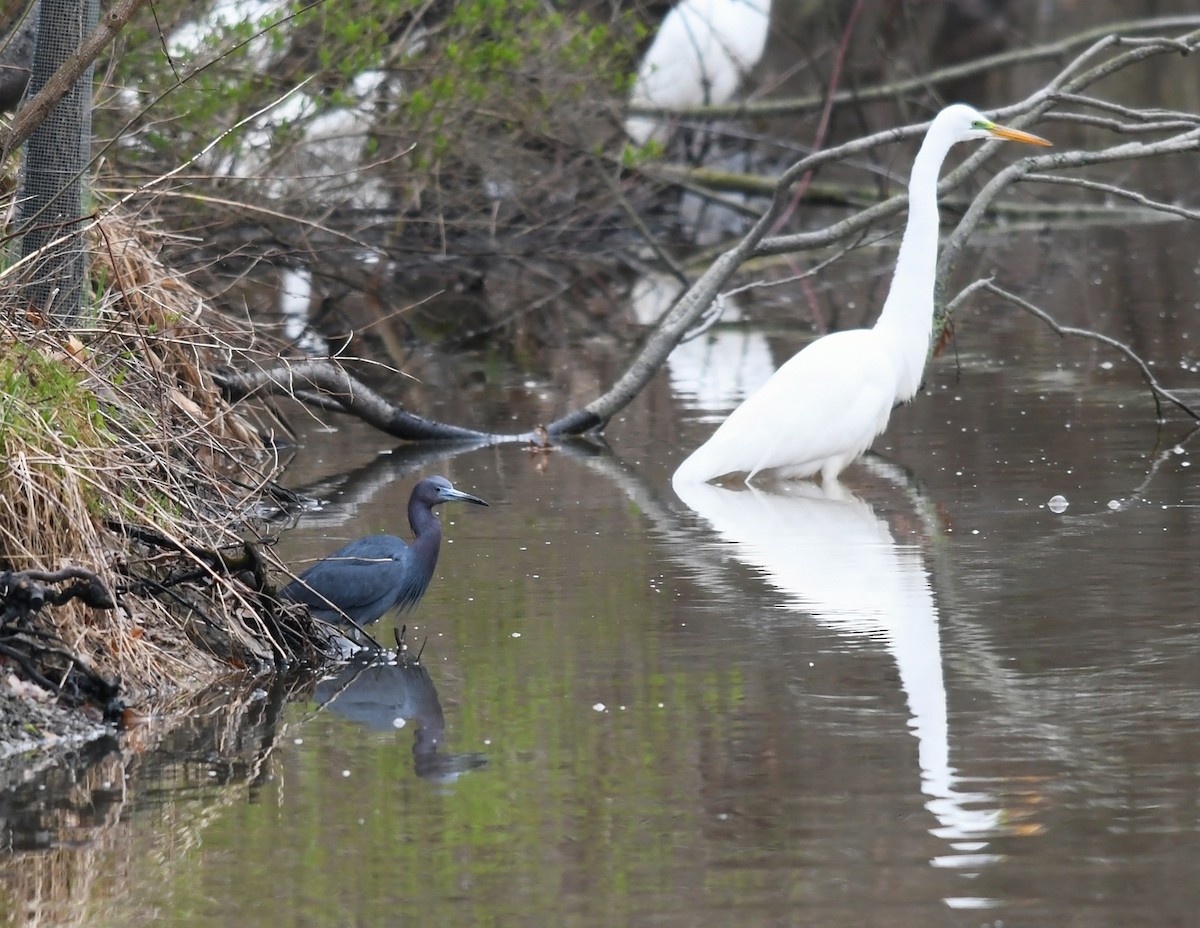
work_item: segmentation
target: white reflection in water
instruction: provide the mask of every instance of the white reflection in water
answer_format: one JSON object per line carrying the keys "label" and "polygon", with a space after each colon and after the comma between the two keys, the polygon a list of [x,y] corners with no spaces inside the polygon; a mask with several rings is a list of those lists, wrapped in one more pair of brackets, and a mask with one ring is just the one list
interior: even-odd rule
{"label": "white reflection in water", "polygon": [[[697,420],[718,422],[766,381],[774,373],[775,365],[766,337],[760,332],[735,328],[715,328],[676,347],[667,359],[668,374],[673,391],[690,408],[708,413]],[[673,277],[647,273],[636,282],[631,293],[631,305],[638,322],[645,325],[653,324],[671,307],[682,291],[682,285]],[[741,320],[741,312],[733,297],[725,297],[721,318],[722,322],[731,323]]]}
{"label": "white reflection in water", "polygon": [[685,504],[709,521],[720,535],[735,544],[730,551],[740,560],[757,569],[788,598],[782,606],[807,613],[838,633],[881,641],[895,660],[911,716],[909,725],[917,740],[922,793],[929,797],[926,806],[940,824],[931,832],[947,841],[956,853],[932,860],[932,865],[974,872],[999,858],[981,851],[1002,826],[1002,811],[988,793],[961,791],[949,757],[950,740],[937,611],[922,557],[916,548],[896,545],[887,526],[866,503],[847,494],[831,499],[815,483],[796,482],[769,493],[757,488],[736,491],[706,483],[675,487]]}

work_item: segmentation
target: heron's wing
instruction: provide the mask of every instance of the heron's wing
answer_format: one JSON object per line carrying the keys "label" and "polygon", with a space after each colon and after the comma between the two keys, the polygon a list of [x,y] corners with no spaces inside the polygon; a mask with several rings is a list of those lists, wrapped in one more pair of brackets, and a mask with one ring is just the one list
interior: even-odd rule
{"label": "heron's wing", "polygon": [[[394,605],[411,606],[421,595],[412,596],[411,567],[411,552],[404,542],[393,536],[372,536],[351,543],[318,562],[285,587],[280,594],[283,598],[307,604],[314,611],[327,618],[337,617],[337,609],[358,621],[373,621]],[[419,586],[422,593],[427,581]]]}
{"label": "heron's wing", "polygon": [[785,467],[795,476],[807,476],[817,472],[830,457],[847,454],[852,458],[863,451],[887,424],[893,402],[895,374],[893,364],[872,330],[854,330],[831,334],[814,342],[792,358],[727,418],[709,440],[696,453],[696,468],[703,480],[737,471],[754,472],[761,469]]}
{"label": "heron's wing", "polygon": [[[761,466],[773,467],[793,461],[820,466],[827,459],[841,454],[856,459],[886,427],[895,401],[896,374],[892,358],[883,348],[875,330],[849,330],[819,339],[778,370],[779,389],[764,397],[764,404],[779,410],[772,440],[764,454],[770,459]],[[799,368],[793,376],[788,366]]]}

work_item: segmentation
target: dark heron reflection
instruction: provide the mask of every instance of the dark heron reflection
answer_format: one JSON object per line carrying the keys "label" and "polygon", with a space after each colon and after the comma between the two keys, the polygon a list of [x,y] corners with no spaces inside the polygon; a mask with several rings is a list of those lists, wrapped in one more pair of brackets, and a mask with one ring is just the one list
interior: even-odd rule
{"label": "dark heron reflection", "polygon": [[350,622],[359,627],[373,622],[393,609],[410,610],[421,600],[431,580],[439,555],[442,534],[440,522],[432,509],[443,502],[460,501],[485,506],[489,505],[480,498],[458,490],[444,477],[432,476],[419,481],[413,489],[408,505],[408,516],[414,539],[411,545],[394,535],[374,535],[354,541],[313,565],[280,591],[280,599],[307,605],[316,617],[335,624]]}
{"label": "dark heron reflection", "polygon": [[488,765],[486,754],[473,752],[453,754],[439,753],[445,734],[445,720],[435,687],[426,668],[404,652],[387,651],[374,654],[370,659],[345,664],[336,675],[321,680],[314,689],[317,703],[344,718],[377,732],[396,731],[416,722],[413,747],[414,769],[419,777],[439,782],[451,782],[463,774]]}

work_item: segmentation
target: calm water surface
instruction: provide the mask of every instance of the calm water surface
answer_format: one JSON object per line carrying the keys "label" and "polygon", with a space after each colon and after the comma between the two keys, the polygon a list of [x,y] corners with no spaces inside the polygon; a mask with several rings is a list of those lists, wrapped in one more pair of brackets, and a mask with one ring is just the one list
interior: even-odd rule
{"label": "calm water surface", "polygon": [[[313,431],[288,477],[328,501],[281,543],[281,556],[297,565],[363,533],[401,529],[404,501],[417,474],[439,471],[494,505],[442,509],[447,538],[434,585],[410,623],[409,642],[426,642],[421,667],[358,668],[326,681],[283,681],[211,696],[190,727],[139,753],[136,734],[97,749],[74,770],[33,771],[11,794],[8,923],[211,926],[471,925],[1180,926],[1200,924],[1200,625],[1195,608],[1200,501],[1195,450],[1180,419],[1161,428],[1130,364],[1090,343],[1062,342],[1032,322],[986,305],[962,320],[957,358],[937,361],[924,394],[896,415],[875,459],[845,474],[854,497],[832,501],[801,486],[755,493],[705,486],[676,497],[669,472],[769,365],[798,347],[796,334],[727,328],[678,354],[653,388],[610,430],[611,454],[578,447],[538,456],[513,447],[410,460],[364,430]],[[1106,272],[1100,250],[1082,272],[1037,256],[1034,288],[1156,359],[1163,378],[1200,396],[1186,337],[1196,310],[1158,274],[1156,306],[1129,306],[1125,265]],[[1194,268],[1177,262],[1173,278],[1194,285]],[[1058,493],[1070,504],[1059,514],[1046,505]]]}

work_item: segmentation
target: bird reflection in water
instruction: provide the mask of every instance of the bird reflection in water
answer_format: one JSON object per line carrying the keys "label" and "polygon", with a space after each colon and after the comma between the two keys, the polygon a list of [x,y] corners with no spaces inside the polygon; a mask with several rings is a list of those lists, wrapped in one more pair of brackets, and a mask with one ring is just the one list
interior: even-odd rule
{"label": "bird reflection in water", "polygon": [[315,699],[320,706],[373,732],[394,732],[412,723],[416,724],[413,747],[414,769],[419,777],[441,783],[452,782],[464,774],[488,765],[486,754],[474,753],[441,753],[445,734],[445,720],[434,684],[425,666],[404,651],[371,652],[368,658],[344,664],[335,675],[323,679],[316,684]]}
{"label": "bird reflection in water", "polygon": [[895,662],[911,716],[909,727],[917,739],[921,790],[939,826],[932,833],[948,841],[955,854],[932,861],[936,865],[971,869],[998,859],[982,852],[987,840],[1002,832],[1003,811],[987,793],[961,791],[949,757],[950,738],[937,609],[919,550],[896,544],[885,522],[876,516],[869,505],[843,490],[830,494],[811,482],[780,483],[775,493],[752,486],[737,491],[706,483],[676,484],[675,490],[688,506],[708,521],[720,536],[734,544],[730,550],[737,559],[761,571],[767,580],[788,597],[783,607],[805,612],[841,636],[883,643]]}

